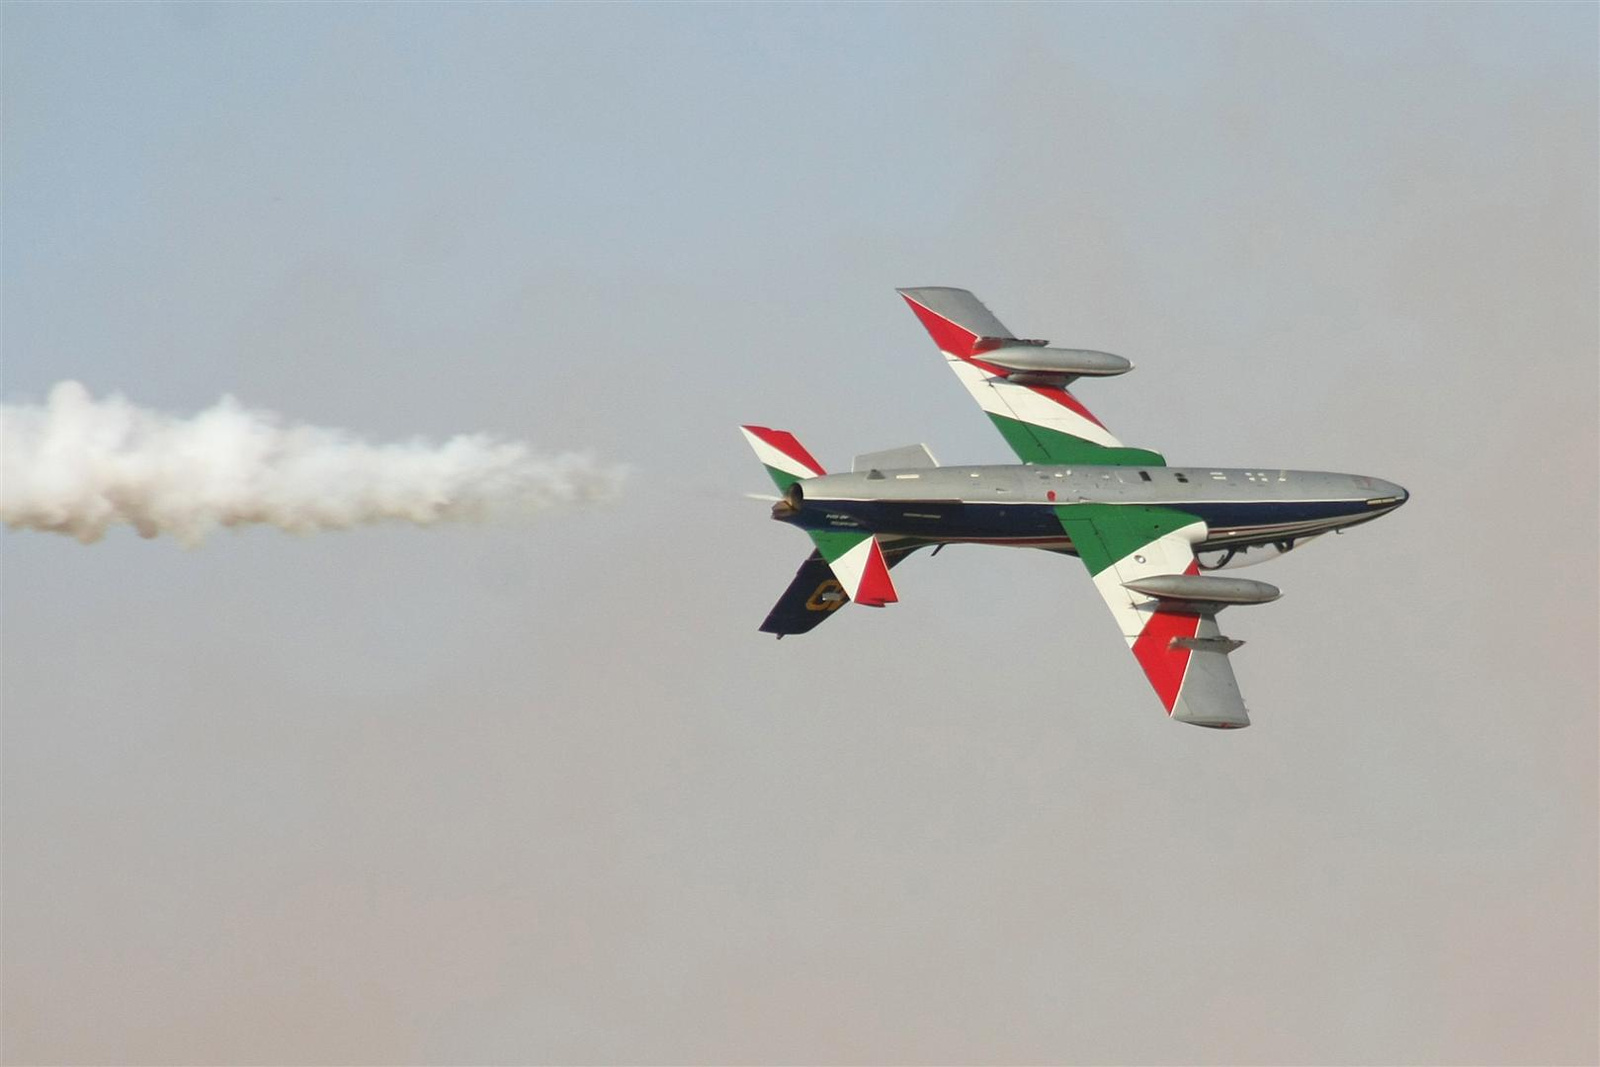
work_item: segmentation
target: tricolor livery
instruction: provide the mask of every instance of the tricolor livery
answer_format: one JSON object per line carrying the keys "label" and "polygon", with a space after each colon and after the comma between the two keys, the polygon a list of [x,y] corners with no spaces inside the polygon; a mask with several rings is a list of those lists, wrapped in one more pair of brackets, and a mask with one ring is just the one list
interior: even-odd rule
{"label": "tricolor livery", "polygon": [[1017,339],[970,291],[937,287],[899,290],[953,371],[1022,461],[1021,465],[941,467],[923,445],[857,456],[850,473],[829,474],[791,433],[755,426],[742,430],[782,494],[771,514],[808,532],[816,547],[760,628],[779,637],[811,630],[848,602],[880,607],[898,600],[889,570],[918,548],[967,543],[1039,548],[1080,557],[1168,714],[1179,721],[1215,728],[1240,728],[1250,723],[1228,656],[1243,643],[1221,635],[1216,616],[1225,606],[1267,603],[1281,594],[1268,583],[1204,573],[1270,558],[1323,533],[1367,522],[1402,505],[1409,495],[1398,485],[1365,476],[1275,469],[1219,469],[1169,466],[1158,452],[1124,446],[1066,387],[1078,378],[1117,375],[1132,369],[1127,360],[1102,352],[1052,347],[1045,341]]}

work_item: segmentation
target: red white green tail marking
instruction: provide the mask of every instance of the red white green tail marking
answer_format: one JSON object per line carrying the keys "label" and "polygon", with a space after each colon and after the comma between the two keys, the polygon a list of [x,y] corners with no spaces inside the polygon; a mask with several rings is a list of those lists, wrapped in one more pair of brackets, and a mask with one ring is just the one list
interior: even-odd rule
{"label": "red white green tail marking", "polygon": [[759,426],[747,425],[740,427],[747,441],[767,470],[780,492],[785,491],[796,481],[825,474],[822,467],[791,433]]}
{"label": "red white green tail marking", "polygon": [[867,606],[880,607],[898,600],[878,538],[868,534],[811,532],[812,539],[851,601]]}
{"label": "red white green tail marking", "polygon": [[[848,599],[864,606],[880,607],[898,600],[880,542],[871,533],[807,531]],[[786,491],[797,482],[827,473],[821,465],[790,432],[752,425],[741,426],[742,432],[780,491]]]}

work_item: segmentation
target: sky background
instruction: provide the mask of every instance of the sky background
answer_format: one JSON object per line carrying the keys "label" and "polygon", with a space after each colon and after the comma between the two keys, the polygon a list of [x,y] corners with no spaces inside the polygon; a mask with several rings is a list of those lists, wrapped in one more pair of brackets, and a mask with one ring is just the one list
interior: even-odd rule
{"label": "sky background", "polygon": [[[100,544],[8,530],[3,547],[3,1036],[10,1063],[920,1062],[1595,1063],[1597,1048],[1597,108],[1597,10],[1593,5],[1105,6],[6,5],[3,10],[4,399],[35,402],[64,377],[168,411],[194,412],[222,395],[381,441],[479,430],[631,464],[621,503],[522,523],[296,536],[227,530],[196,550],[118,530]],[[1078,393],[1122,439],[1183,463],[1344,470],[1398,481],[1414,496],[1397,514],[1246,573],[1284,588],[1282,602],[1226,617],[1254,728],[1228,735],[1167,722],[1076,561],[960,546],[896,569],[902,603],[778,643],[755,630],[809,546],[741,493],[769,489],[736,424],[789,427],[831,468],[860,452],[925,440],[946,463],[1011,458],[893,290],[914,284],[970,287],[1018,334],[1128,355],[1139,369]]]}

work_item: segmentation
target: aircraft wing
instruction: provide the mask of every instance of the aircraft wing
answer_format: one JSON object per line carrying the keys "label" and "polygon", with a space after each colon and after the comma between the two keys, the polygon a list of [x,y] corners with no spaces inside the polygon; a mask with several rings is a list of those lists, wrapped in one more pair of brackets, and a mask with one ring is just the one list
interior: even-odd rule
{"label": "aircraft wing", "polygon": [[[970,291],[944,287],[898,289],[937,345],[952,370],[1022,461],[1026,463],[1165,466],[1165,459],[1154,451],[1125,447],[1064,385],[1077,376],[1121,373],[1130,367],[1126,360],[1105,353],[1043,348],[1044,342],[1017,339]],[[1020,353],[1023,362],[1014,366],[1001,365],[1002,353]]]}
{"label": "aircraft wing", "polygon": [[[1222,604],[1198,599],[1193,589],[1258,587],[1276,597],[1276,590],[1261,583],[1200,577],[1192,546],[1206,537],[1206,524],[1193,516],[1170,508],[1133,505],[1075,504],[1056,508],[1063,526],[1117,622],[1131,650],[1170,716],[1183,722],[1216,728],[1241,728],[1250,721],[1227,655],[1241,643],[1220,636],[1215,617]],[[1131,583],[1184,596],[1154,595],[1127,587]],[[1264,592],[1255,592],[1253,603],[1268,599]]]}
{"label": "aircraft wing", "polygon": [[[759,628],[763,632],[782,636],[808,632],[825,621],[851,599],[835,576],[832,568],[820,551],[812,551]],[[891,569],[923,545],[919,544],[901,545],[890,542],[881,549],[886,566]]]}

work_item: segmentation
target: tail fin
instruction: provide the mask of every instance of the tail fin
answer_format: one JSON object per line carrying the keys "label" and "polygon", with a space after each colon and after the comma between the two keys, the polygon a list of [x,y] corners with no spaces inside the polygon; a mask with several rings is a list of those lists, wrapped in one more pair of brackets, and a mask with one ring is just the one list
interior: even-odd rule
{"label": "tail fin", "polygon": [[780,492],[784,492],[797,481],[826,474],[825,470],[790,432],[745,424],[741,429],[751,447],[768,472]]}
{"label": "tail fin", "polygon": [[[888,572],[889,566],[878,538],[869,533],[845,530],[807,530],[818,552],[849,599],[863,605],[880,607],[899,600]],[[740,427],[748,442],[780,491],[785,493],[798,482],[826,474],[825,470],[791,433],[766,427],[747,425]]]}

